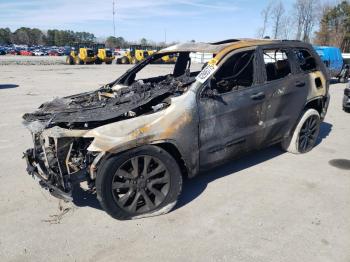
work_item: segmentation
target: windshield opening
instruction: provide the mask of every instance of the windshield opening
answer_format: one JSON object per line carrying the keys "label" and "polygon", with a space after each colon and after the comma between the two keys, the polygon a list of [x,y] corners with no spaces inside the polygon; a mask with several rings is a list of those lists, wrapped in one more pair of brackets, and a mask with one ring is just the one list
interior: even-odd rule
{"label": "windshield opening", "polygon": [[142,61],[133,68],[129,70],[130,71],[118,80],[118,84],[129,86],[138,86],[141,88],[162,88],[169,85],[174,92],[184,92],[188,89],[190,85],[196,81],[196,77],[202,70],[206,62],[213,58],[213,54],[205,56],[201,54],[189,52],[168,52],[170,53],[158,54],[154,54],[147,59]]}

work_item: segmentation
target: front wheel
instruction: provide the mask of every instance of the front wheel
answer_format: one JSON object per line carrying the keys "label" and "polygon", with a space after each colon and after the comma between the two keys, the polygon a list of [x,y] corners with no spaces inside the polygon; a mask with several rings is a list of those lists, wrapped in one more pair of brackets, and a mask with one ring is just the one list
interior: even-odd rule
{"label": "front wheel", "polygon": [[101,205],[108,214],[117,219],[131,219],[164,214],[170,211],[175,205],[182,188],[182,176],[178,164],[171,155],[161,148],[154,146],[142,146],[109,158],[102,166],[97,173],[96,184],[97,197]]}
{"label": "front wheel", "polygon": [[84,60],[83,62],[78,56],[75,61],[76,64],[79,65],[83,65],[84,64]]}
{"label": "front wheel", "polygon": [[286,151],[291,153],[298,154],[306,153],[312,150],[316,144],[319,133],[321,121],[319,113],[313,109],[307,109],[304,113],[298,123],[294,131],[291,136],[285,139],[282,143],[282,148]]}

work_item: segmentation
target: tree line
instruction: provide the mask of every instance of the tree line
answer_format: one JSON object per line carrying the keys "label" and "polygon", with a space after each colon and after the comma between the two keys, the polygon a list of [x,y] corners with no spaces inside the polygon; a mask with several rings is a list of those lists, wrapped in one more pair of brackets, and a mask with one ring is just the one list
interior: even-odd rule
{"label": "tree line", "polygon": [[69,30],[56,30],[56,29],[44,31],[34,28],[21,27],[13,32],[8,28],[0,28],[0,44],[3,45],[13,44],[22,45],[39,45],[60,46],[71,45],[78,42],[87,42],[85,43],[94,42],[96,38],[94,34],[86,32],[76,32]]}
{"label": "tree line", "polygon": [[[97,41],[96,37],[92,33],[84,32],[75,32],[71,30],[59,30],[55,29],[44,31],[37,28],[33,28],[21,27],[13,32],[8,28],[0,28],[0,45],[7,45],[11,44],[24,45],[36,45],[59,46],[70,46],[76,43],[96,43]],[[128,41],[121,37],[117,37],[109,36],[105,41],[106,46],[110,48],[128,48],[132,45],[137,45],[159,47],[163,47],[168,46],[163,42],[157,43],[153,41],[143,38],[139,41]]]}
{"label": "tree line", "polygon": [[144,47],[146,46],[150,46],[153,48],[161,48],[176,44],[178,42],[172,42],[168,43],[162,42],[157,42],[143,38],[138,41],[128,41],[126,40],[122,37],[118,37],[110,36],[105,40],[106,47],[113,48],[128,48],[133,45],[139,45]]}
{"label": "tree line", "polygon": [[350,6],[349,1],[344,1],[332,6],[328,4],[322,5],[320,0],[295,0],[291,10],[287,11],[282,1],[272,1],[261,11],[262,21],[262,25],[258,31],[258,37],[263,38],[269,37],[276,39],[288,39],[299,40],[307,42],[311,42],[322,45],[336,46],[340,48],[345,52],[350,52]]}

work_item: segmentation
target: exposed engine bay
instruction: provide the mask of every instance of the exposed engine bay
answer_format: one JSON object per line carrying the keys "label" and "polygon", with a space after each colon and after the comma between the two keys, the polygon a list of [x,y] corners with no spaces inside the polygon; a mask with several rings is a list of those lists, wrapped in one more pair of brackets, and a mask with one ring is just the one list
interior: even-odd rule
{"label": "exposed engine bay", "polygon": [[170,102],[169,97],[180,95],[188,89],[189,85],[195,81],[195,76],[191,76],[190,73],[186,73],[178,77],[169,75],[155,79],[138,80],[129,86],[117,84],[111,87],[107,85],[96,91],[63,98],[57,98],[50,102],[42,104],[36,112],[23,115],[24,120],[29,122],[38,121],[48,122],[52,125],[61,123],[69,127],[88,128],[90,123],[95,127],[106,123],[106,121],[115,121],[137,116],[163,108]]}

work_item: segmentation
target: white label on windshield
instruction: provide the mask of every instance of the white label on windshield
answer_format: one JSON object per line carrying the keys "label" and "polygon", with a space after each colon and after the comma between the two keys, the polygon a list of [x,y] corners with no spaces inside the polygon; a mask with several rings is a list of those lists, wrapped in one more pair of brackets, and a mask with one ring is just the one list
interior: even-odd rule
{"label": "white label on windshield", "polygon": [[196,78],[196,80],[200,82],[200,83],[204,83],[210,76],[212,76],[215,71],[216,71],[217,67],[216,65],[208,64],[201,72]]}

